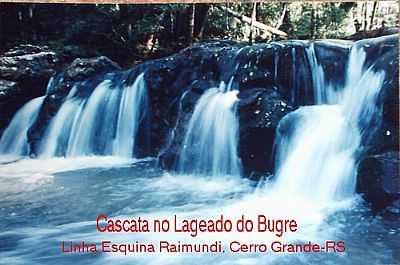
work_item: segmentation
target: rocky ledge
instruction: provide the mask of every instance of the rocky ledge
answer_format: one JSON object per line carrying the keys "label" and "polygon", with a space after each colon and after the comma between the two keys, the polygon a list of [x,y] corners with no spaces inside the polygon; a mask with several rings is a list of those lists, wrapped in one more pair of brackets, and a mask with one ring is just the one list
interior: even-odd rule
{"label": "rocky ledge", "polygon": [[45,94],[47,84],[50,78],[60,67],[60,61],[56,53],[44,46],[24,45],[20,45],[0,55],[0,108],[2,112],[0,116],[0,133],[9,122],[16,111],[25,103],[31,99]]}

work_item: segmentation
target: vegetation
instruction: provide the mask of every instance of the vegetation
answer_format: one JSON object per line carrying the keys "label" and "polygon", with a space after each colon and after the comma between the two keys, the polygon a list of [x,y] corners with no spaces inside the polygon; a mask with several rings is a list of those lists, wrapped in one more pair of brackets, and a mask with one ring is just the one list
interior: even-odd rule
{"label": "vegetation", "polygon": [[61,52],[67,58],[105,55],[124,65],[128,65],[149,58],[156,58],[173,53],[197,41],[216,39],[226,39],[253,42],[262,42],[279,39],[293,38],[297,39],[340,38],[354,33],[383,27],[396,26],[398,22],[398,6],[396,2],[353,2],[331,3],[295,2],[288,3],[272,2],[258,3],[196,4],[136,5],[70,5],[48,4],[12,4],[0,3],[0,49],[4,50],[16,44],[24,43],[46,45]]}

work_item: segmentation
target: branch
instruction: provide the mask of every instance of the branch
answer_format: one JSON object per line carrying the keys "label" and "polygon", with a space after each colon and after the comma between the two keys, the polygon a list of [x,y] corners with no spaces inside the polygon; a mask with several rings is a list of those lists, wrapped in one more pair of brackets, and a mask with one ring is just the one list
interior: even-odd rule
{"label": "branch", "polygon": [[278,29],[279,29],[279,28],[283,23],[286,15],[287,9],[287,4],[285,3],[283,3],[283,9],[279,20],[276,26],[274,27]]}
{"label": "branch", "polygon": [[283,37],[287,37],[288,36],[287,33],[284,32],[280,30],[257,21],[255,19],[253,22],[251,18],[241,14],[226,7],[217,5],[217,8],[221,9],[225,11],[229,14],[233,16],[250,25],[252,24],[253,26],[263,30],[266,31],[270,32],[276,35],[278,35]]}

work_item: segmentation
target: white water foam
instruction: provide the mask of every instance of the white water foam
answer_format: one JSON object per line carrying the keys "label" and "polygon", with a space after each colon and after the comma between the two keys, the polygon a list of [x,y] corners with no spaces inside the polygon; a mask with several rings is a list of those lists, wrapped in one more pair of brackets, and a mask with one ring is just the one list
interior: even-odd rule
{"label": "white water foam", "polygon": [[43,102],[45,97],[43,96],[34,99],[25,104],[14,116],[11,121],[9,125],[3,133],[0,142],[0,154],[5,154],[17,156],[25,155],[29,152],[28,148],[27,133],[32,124],[36,120],[41,106]]}
{"label": "white water foam", "polygon": [[78,87],[73,87],[55,116],[51,121],[40,144],[39,155],[42,158],[49,158],[59,156],[73,157],[97,155],[106,155],[126,157],[133,157],[137,133],[140,123],[147,110],[147,94],[143,72],[136,79],[132,85],[126,85],[122,83],[122,87],[118,87],[110,80],[103,80],[94,90],[88,98],[83,98],[76,96]]}
{"label": "white water foam", "polygon": [[238,130],[239,126],[236,111],[235,104],[237,100],[238,90],[229,91],[230,84],[227,90],[224,83],[221,83],[220,88],[211,88],[204,93],[196,104],[194,111],[188,125],[179,159],[178,170],[184,174],[200,174],[216,176],[225,176],[227,175],[240,176],[241,170],[240,161],[237,154]]}

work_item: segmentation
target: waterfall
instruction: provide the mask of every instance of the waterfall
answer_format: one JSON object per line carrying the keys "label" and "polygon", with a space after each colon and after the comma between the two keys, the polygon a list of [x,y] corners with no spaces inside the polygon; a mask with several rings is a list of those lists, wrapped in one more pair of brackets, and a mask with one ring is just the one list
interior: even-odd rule
{"label": "waterfall", "polygon": [[241,171],[240,161],[237,154],[238,130],[239,126],[236,112],[237,90],[230,91],[231,84],[226,87],[222,81],[220,87],[208,89],[201,97],[198,101],[188,125],[178,163],[178,169],[180,173],[191,174],[210,174],[213,176],[232,175],[239,176]]}
{"label": "waterfall", "polygon": [[89,98],[82,98],[77,95],[78,87],[74,86],[71,90],[53,119],[50,123],[41,142],[40,155],[42,157],[65,156],[70,157],[92,155],[109,155],[125,157],[131,157],[134,155],[135,141],[139,125],[147,110],[147,95],[143,72],[136,79],[132,85],[125,84],[125,80],[117,80],[117,82],[107,79],[102,81],[93,91]]}
{"label": "waterfall", "polygon": [[[313,84],[314,103],[318,105],[323,104],[338,104],[339,100],[339,93],[333,84],[327,82],[324,69],[318,60],[315,49],[315,43],[311,42],[308,47],[306,47],[305,51],[311,71],[312,82]],[[358,64],[359,61],[365,61],[361,58],[354,58]],[[360,76],[361,73],[359,73],[353,76]],[[355,71],[350,69],[349,69],[349,71]]]}
{"label": "waterfall", "polygon": [[[351,50],[347,67],[345,85],[340,94],[338,104],[330,105],[319,105],[302,107],[283,118],[278,126],[277,132],[276,177],[277,177],[274,189],[278,194],[289,194],[294,197],[310,199],[322,203],[344,198],[354,193],[356,180],[357,152],[361,142],[362,132],[370,126],[369,122],[378,111],[376,104],[377,97],[383,82],[384,72],[375,72],[370,68],[364,70],[365,54],[363,48],[356,45]],[[319,74],[320,66],[315,62],[310,64],[317,69],[313,69],[313,73]],[[323,97],[318,96],[317,104],[325,103]],[[360,126],[360,120],[365,122]]]}
{"label": "waterfall", "polygon": [[0,154],[19,155],[27,155],[29,150],[28,151],[27,133],[32,124],[36,119],[45,97],[43,96],[34,99],[25,104],[14,116],[11,121],[9,125],[3,133],[0,142]]}
{"label": "waterfall", "polygon": [[60,147],[60,143],[66,141],[61,136],[65,136],[64,131],[69,133],[73,119],[73,114],[76,113],[80,105],[81,100],[73,99],[73,97],[77,91],[77,87],[75,85],[69,93],[64,104],[60,108],[47,129],[44,138],[43,137],[40,153],[41,158],[46,157],[46,158],[56,156],[57,152],[57,147]]}
{"label": "waterfall", "polygon": [[143,73],[138,76],[133,85],[126,87],[123,91],[121,102],[119,107],[119,111],[117,124],[116,135],[114,142],[113,150],[113,154],[122,156],[127,157],[132,157],[135,144],[136,135],[140,120],[142,115],[141,110],[147,108],[146,91],[144,79],[144,75]]}
{"label": "waterfall", "polygon": [[310,67],[312,71],[311,77],[313,82],[314,100],[315,103],[318,104],[326,103],[328,99],[327,98],[327,89],[325,79],[325,74],[322,65],[320,65],[317,59],[315,51],[315,47],[314,43],[310,43],[310,45],[305,49],[306,53]]}
{"label": "waterfall", "polygon": [[[106,117],[107,111],[111,110],[104,107],[106,106],[108,100],[113,98],[111,95],[119,91],[112,89],[112,80],[103,80],[96,88],[85,104],[84,108],[78,118],[79,121],[76,127],[71,131],[70,140],[67,149],[66,156],[81,156],[97,154],[105,154],[104,149],[97,152],[96,150],[102,143],[105,139],[101,139],[95,136],[100,134],[102,130],[107,129],[111,125],[110,121],[103,123],[102,118]],[[114,109],[118,106],[111,104]]]}

